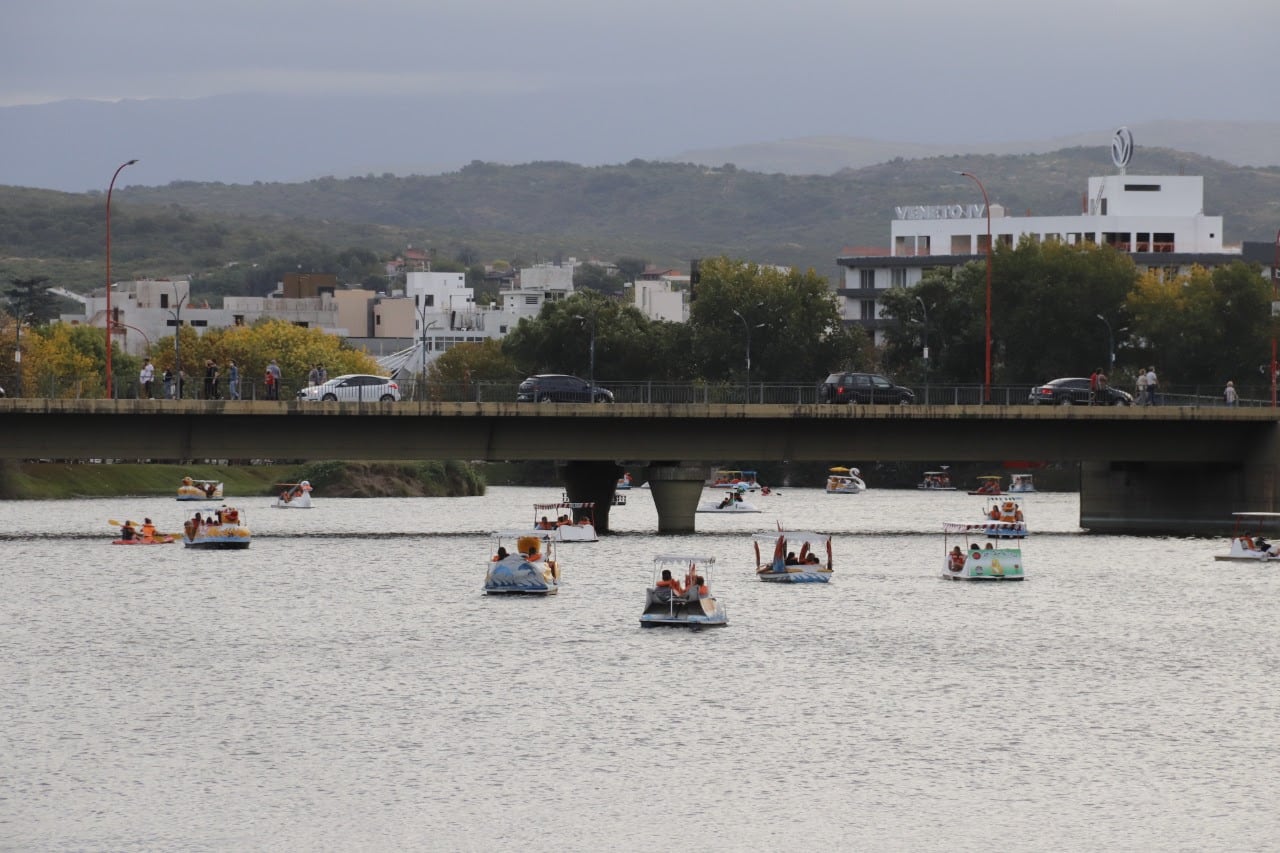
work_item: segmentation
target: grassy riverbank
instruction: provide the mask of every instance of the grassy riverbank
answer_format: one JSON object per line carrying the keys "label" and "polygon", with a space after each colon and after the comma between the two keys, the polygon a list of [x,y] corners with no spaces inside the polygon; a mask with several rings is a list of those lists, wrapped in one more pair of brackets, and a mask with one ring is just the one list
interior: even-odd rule
{"label": "grassy riverbank", "polygon": [[279,483],[309,480],[318,494],[332,497],[425,496],[451,496],[484,494],[485,480],[470,464],[460,462],[384,463],[327,462],[298,465],[227,466],[203,464],[89,464],[0,462],[0,499],[69,499],[86,497],[173,496],[184,477],[222,480],[227,497],[276,495]]}

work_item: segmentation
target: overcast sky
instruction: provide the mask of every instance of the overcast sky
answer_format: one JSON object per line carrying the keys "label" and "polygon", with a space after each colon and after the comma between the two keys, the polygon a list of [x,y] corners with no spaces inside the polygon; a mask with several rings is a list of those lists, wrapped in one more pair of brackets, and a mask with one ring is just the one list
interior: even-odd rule
{"label": "overcast sky", "polygon": [[554,130],[559,119],[600,111],[603,121],[619,121],[605,106],[628,105],[627,120],[646,129],[646,150],[664,133],[672,140],[666,151],[618,152],[617,162],[708,145],[731,145],[817,135],[850,135],[897,141],[966,143],[1031,139],[1162,119],[1276,119],[1280,7],[1278,0],[1079,0],[1069,3],[992,0],[903,0],[895,3],[795,0],[774,4],[719,0],[656,0],[623,4],[587,0],[205,0],[7,0],[0,15],[0,107],[82,99],[194,98],[223,94],[326,94],[466,98],[469,105],[537,103],[547,126],[516,128],[542,137],[538,157],[554,157]]}

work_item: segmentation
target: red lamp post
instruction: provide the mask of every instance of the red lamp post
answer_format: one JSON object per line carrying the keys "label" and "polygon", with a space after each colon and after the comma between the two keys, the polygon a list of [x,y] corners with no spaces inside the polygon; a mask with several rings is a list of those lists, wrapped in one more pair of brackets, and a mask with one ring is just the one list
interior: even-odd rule
{"label": "red lamp post", "polygon": [[990,402],[991,371],[992,288],[992,247],[991,218],[989,201],[985,188],[980,180],[970,172],[957,172],[961,175],[973,180],[978,186],[983,196],[987,225],[986,264],[985,337],[984,402]]}
{"label": "red lamp post", "polygon": [[106,334],[106,394],[108,399],[113,399],[112,344],[112,334],[114,325],[111,307],[111,291],[112,287],[111,272],[111,222],[110,209],[112,193],[116,179],[121,171],[126,167],[136,163],[138,159],[133,159],[120,165],[115,171],[110,183],[106,203],[106,318],[105,322]]}

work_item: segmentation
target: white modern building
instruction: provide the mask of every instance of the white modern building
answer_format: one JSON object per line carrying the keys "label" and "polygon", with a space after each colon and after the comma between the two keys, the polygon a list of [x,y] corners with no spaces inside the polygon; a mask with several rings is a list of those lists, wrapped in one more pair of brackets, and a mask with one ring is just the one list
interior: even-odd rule
{"label": "white modern building", "polygon": [[[1161,269],[1170,274],[1184,273],[1195,265],[1210,267],[1242,259],[1242,248],[1223,246],[1223,217],[1204,214],[1204,179],[1198,176],[1125,174],[1129,156],[1119,159],[1112,147],[1119,174],[1089,178],[1079,214],[1052,216],[1013,216],[1000,204],[966,203],[908,204],[896,207],[890,229],[891,245],[887,250],[855,249],[836,259],[844,274],[837,287],[845,322],[862,324],[878,343],[883,343],[880,296],[888,289],[915,286],[930,268],[959,266],[986,258],[989,234],[993,245],[1015,246],[1024,238],[1042,242],[1107,245],[1130,254],[1139,269]],[[971,185],[974,194],[980,186]]]}

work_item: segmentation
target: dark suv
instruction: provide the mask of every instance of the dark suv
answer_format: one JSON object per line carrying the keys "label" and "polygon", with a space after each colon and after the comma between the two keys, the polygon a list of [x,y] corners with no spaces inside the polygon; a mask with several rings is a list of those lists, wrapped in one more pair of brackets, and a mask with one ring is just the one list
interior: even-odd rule
{"label": "dark suv", "polygon": [[848,372],[830,374],[819,388],[818,396],[819,402],[832,403],[888,404],[909,404],[914,402],[915,396],[911,389],[897,385],[886,377],[877,374]]}
{"label": "dark suv", "polygon": [[519,385],[515,402],[614,402],[614,397],[611,391],[591,384],[575,376],[558,374],[540,374],[528,378]]}
{"label": "dark suv", "polygon": [[[1090,405],[1093,401],[1088,378],[1060,378],[1032,388],[1027,401],[1032,404],[1065,405]],[[1096,404],[1103,405],[1127,406],[1133,404],[1133,397],[1125,391],[1106,385],[1102,390]]]}

